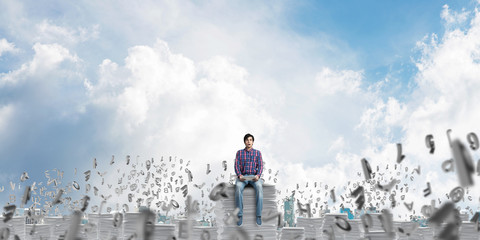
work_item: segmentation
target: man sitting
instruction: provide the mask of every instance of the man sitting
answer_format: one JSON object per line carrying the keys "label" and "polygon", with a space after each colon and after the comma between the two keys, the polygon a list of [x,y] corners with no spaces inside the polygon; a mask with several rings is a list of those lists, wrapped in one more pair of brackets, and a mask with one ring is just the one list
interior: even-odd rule
{"label": "man sitting", "polygon": [[246,134],[244,137],[245,148],[237,151],[235,162],[235,170],[237,177],[235,191],[235,199],[236,207],[240,209],[238,213],[239,220],[237,225],[241,227],[243,220],[243,191],[246,185],[250,184],[254,186],[256,197],[256,223],[259,227],[262,223],[261,216],[263,205],[263,181],[260,177],[263,170],[263,162],[261,152],[253,148],[254,137],[250,134]]}

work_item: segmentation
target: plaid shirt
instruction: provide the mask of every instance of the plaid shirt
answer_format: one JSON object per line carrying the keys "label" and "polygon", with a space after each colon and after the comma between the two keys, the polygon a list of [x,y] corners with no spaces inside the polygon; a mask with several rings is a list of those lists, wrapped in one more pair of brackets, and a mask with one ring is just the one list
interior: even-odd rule
{"label": "plaid shirt", "polygon": [[236,154],[235,165],[235,171],[237,175],[237,176],[244,175],[256,175],[261,176],[261,175],[263,171],[263,161],[262,156],[260,151],[252,148],[249,152],[245,149],[238,150]]}

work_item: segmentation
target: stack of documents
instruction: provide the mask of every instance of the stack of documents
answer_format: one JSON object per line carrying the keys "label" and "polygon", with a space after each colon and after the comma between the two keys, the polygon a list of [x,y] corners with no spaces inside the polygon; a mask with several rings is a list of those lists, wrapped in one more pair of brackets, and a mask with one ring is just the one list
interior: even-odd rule
{"label": "stack of documents", "polygon": [[98,220],[98,230],[100,239],[104,238],[109,239],[116,238],[116,239],[120,238],[122,229],[121,226],[121,222],[118,227],[115,227],[114,224],[113,214],[100,214]]}
{"label": "stack of documents", "polygon": [[[335,224],[337,223],[344,228],[347,228],[348,224],[344,221],[348,221],[348,217],[347,213],[326,213],[324,216],[324,220],[322,228],[323,238],[328,239],[328,236],[330,236],[334,233],[335,238],[339,238],[344,239],[347,232],[343,230]],[[327,231],[327,232],[323,232],[323,231]],[[329,234],[327,234],[328,231]]]}
{"label": "stack of documents", "polygon": [[304,240],[305,238],[305,229],[302,227],[284,227],[283,229],[282,227],[280,238],[282,240],[289,240],[293,239],[300,240]]}
{"label": "stack of documents", "polygon": [[464,222],[466,222],[470,220],[468,213],[460,213],[460,219]]}
{"label": "stack of documents", "polygon": [[393,222],[394,226],[394,229],[397,233],[398,240],[420,239],[422,238],[421,234],[418,230],[418,226],[420,224],[416,222],[406,221],[395,221]]}
{"label": "stack of documents", "polygon": [[174,219],[175,228],[175,232],[178,239],[192,239],[191,236],[192,234],[193,236],[193,226],[195,225],[195,221],[191,219],[189,221],[186,217],[182,217],[180,218]]}
{"label": "stack of documents", "polygon": [[480,239],[480,234],[477,230],[477,224],[472,222],[467,221],[463,221],[461,227],[460,225],[459,234],[459,239],[473,239],[477,240]]}
{"label": "stack of documents", "polygon": [[396,234],[394,233],[388,233],[384,231],[371,231],[367,233],[365,233],[364,237],[367,238],[371,240],[391,240],[396,239]]}
{"label": "stack of documents", "polygon": [[89,230],[86,228],[90,226],[87,224],[81,224],[79,227],[77,235],[77,238],[82,239],[88,239],[87,231]]}
{"label": "stack of documents", "polygon": [[370,226],[369,231],[371,231],[376,232],[374,231],[380,232],[384,231],[380,218],[380,216],[383,214],[379,213],[369,213],[372,219],[372,226]]}
{"label": "stack of documents", "polygon": [[359,239],[360,236],[363,236],[363,232],[362,230],[363,226],[361,220],[359,219],[350,219],[348,221],[351,227],[351,230],[345,233],[345,240],[355,240]]}
{"label": "stack of documents", "polygon": [[46,224],[26,224],[26,235],[24,239],[28,240],[39,239],[50,239],[51,230],[51,226]]}
{"label": "stack of documents", "polygon": [[432,228],[428,227],[420,227],[414,232],[419,233],[423,240],[424,239],[434,239],[434,233]]}
{"label": "stack of documents", "polygon": [[129,239],[132,235],[136,234],[138,226],[139,226],[141,220],[142,221],[143,220],[142,213],[138,212],[136,213],[125,213],[124,216],[124,220],[122,225],[123,227],[123,239]]}
{"label": "stack of documents", "polygon": [[88,239],[99,239],[100,235],[99,234],[99,223],[100,215],[97,213],[91,213],[93,214],[88,214],[88,224],[86,232]]}
{"label": "stack of documents", "polygon": [[25,217],[15,216],[17,217],[12,217],[8,222],[4,223],[2,218],[2,224],[4,224],[4,228],[5,227],[9,228],[10,232],[10,237],[13,239],[14,236],[17,235],[22,239],[26,238],[25,237],[26,230]]}
{"label": "stack of documents", "polygon": [[[395,239],[397,234],[395,226],[393,226],[392,233],[388,233],[383,229],[383,225],[381,221],[381,217],[382,213],[367,213],[370,215],[372,222],[371,227],[370,225],[368,231],[365,231],[365,229],[363,229],[363,225],[361,228],[363,232],[364,230],[364,237],[366,238],[370,237],[372,239]],[[367,222],[368,217],[366,216],[361,216],[364,217]],[[390,216],[393,218],[392,214],[390,212]]]}
{"label": "stack of documents", "polygon": [[[13,235],[14,237],[16,233],[20,238],[23,238],[25,234],[25,217],[14,217],[5,223],[4,221],[5,217],[4,218],[1,214],[0,217],[0,230],[6,228],[10,229],[9,230],[10,236],[13,240]],[[19,226],[14,229],[13,228],[14,224],[15,226],[16,224],[20,224],[20,226]],[[23,220],[23,224],[22,224],[19,219],[22,218]],[[23,230],[21,229],[22,225],[24,229]]]}
{"label": "stack of documents", "polygon": [[[155,224],[154,227],[153,237],[150,239],[174,239],[175,235],[175,225],[171,224]],[[199,238],[191,238],[194,239],[201,239]]]}
{"label": "stack of documents", "polygon": [[226,188],[226,193],[229,198],[222,198],[216,202],[215,209],[216,220],[218,229],[219,239],[232,239],[238,236],[245,236],[250,239],[261,238],[264,240],[277,240],[278,214],[276,199],[276,191],[274,185],[263,183],[263,198],[262,221],[262,226],[256,226],[256,206],[255,191],[252,185],[248,185],[246,186],[243,193],[243,225],[239,227],[237,225],[236,214],[233,213],[235,209],[235,198],[234,185],[228,184]]}
{"label": "stack of documents", "polygon": [[305,236],[305,238],[310,238],[321,239],[322,233],[322,228],[324,220],[324,218],[310,218],[298,217],[296,226],[304,228]]}
{"label": "stack of documents", "polygon": [[45,217],[44,220],[44,224],[52,226],[51,227],[51,235],[50,235],[52,239],[59,239],[60,236],[65,236],[66,232],[69,227],[70,221],[69,222],[70,216],[52,216],[50,217]]}
{"label": "stack of documents", "polygon": [[216,240],[218,239],[217,234],[217,229],[216,227],[206,226],[194,226],[193,229],[192,239],[203,239]]}

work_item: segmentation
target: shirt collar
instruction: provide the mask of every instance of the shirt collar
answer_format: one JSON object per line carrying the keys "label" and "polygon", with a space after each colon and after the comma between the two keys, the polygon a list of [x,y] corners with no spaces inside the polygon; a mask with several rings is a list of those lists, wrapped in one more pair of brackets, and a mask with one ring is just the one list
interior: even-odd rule
{"label": "shirt collar", "polygon": [[256,149],[251,148],[253,149],[247,150],[247,148],[244,148],[244,151],[249,152],[251,152],[255,150]]}

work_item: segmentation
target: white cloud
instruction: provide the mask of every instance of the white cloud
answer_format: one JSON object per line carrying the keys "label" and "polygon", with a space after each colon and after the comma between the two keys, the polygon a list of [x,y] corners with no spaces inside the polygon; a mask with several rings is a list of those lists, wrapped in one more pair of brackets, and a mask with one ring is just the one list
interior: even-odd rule
{"label": "white cloud", "polygon": [[416,81],[419,87],[413,95],[413,101],[409,103],[412,109],[406,126],[411,132],[406,135],[408,140],[412,140],[415,131],[415,137],[426,132],[435,132],[438,141],[442,141],[445,147],[446,129],[452,129],[455,137],[459,137],[465,141],[466,134],[473,131],[480,135],[478,123],[480,116],[475,110],[476,104],[480,100],[476,91],[480,86],[478,79],[480,72],[480,64],[477,57],[480,50],[480,14],[476,12],[467,31],[463,33],[457,29],[448,30],[439,43],[426,44],[425,48],[429,48],[416,64],[421,70],[416,77]]}
{"label": "white cloud", "polygon": [[[363,152],[364,156],[369,157],[374,164],[385,162],[394,163],[396,159],[395,142],[391,143],[395,135],[399,136],[406,157],[402,164],[410,168],[420,165],[423,173],[408,183],[413,192],[407,195],[405,202],[415,201],[414,209],[418,212],[423,204],[428,204],[431,199],[446,201],[445,194],[455,187],[459,185],[456,173],[445,173],[440,169],[443,161],[452,158],[446,133],[447,129],[452,129],[452,138],[458,138],[466,144],[466,136],[470,131],[480,135],[480,113],[475,110],[480,99],[477,91],[480,87],[480,64],[478,60],[478,53],[480,49],[480,14],[476,11],[466,31],[460,30],[460,26],[448,28],[441,39],[437,39],[436,34],[417,45],[422,56],[416,62],[419,71],[415,77],[417,87],[409,97],[403,103],[394,97],[389,98],[387,102],[379,101],[371,108],[365,111],[359,126],[364,130],[366,139],[370,139],[371,143]],[[425,138],[426,134],[433,134],[436,148],[435,152],[432,156],[425,144]],[[426,186],[426,182],[430,182],[432,187],[432,196],[423,197],[423,190]],[[478,199],[480,195],[478,188],[471,189],[469,193],[474,199]],[[463,14],[451,13],[447,7],[443,14],[449,14],[463,21]],[[478,153],[472,151],[473,159],[478,159]],[[472,203],[468,202],[458,204],[464,206]],[[476,184],[478,184],[478,177],[474,177]],[[400,128],[399,132],[394,133],[396,128]]]}
{"label": "white cloud", "polygon": [[23,64],[20,68],[7,73],[0,74],[0,86],[7,84],[13,84],[17,83],[23,79],[27,77],[32,76],[38,77],[57,69],[61,63],[67,61],[72,62],[76,62],[80,59],[75,55],[70,54],[69,50],[57,44],[43,44],[37,43],[32,47],[35,52],[32,60],[27,63]]}
{"label": "white cloud", "polygon": [[[306,37],[284,29],[284,13],[290,10],[288,2],[266,3],[257,3],[253,9],[250,3],[232,3],[236,6],[219,2],[195,4],[191,3],[163,2],[148,1],[140,5],[126,2],[120,4],[106,1],[91,3],[73,9],[60,4],[64,16],[77,16],[66,18],[34,14],[28,11],[35,6],[12,2],[10,11],[21,17],[23,21],[14,24],[15,33],[28,41],[35,41],[44,44],[58,44],[76,53],[85,60],[86,74],[82,80],[89,96],[96,106],[111,107],[115,109],[114,115],[118,125],[123,124],[122,130],[131,131],[148,123],[148,114],[156,108],[150,103],[158,94],[162,100],[166,97],[164,93],[188,95],[187,98],[201,98],[181,88],[177,89],[176,85],[181,83],[164,81],[169,71],[179,75],[178,71],[165,68],[166,73],[160,73],[154,67],[150,71],[143,68],[153,65],[148,63],[140,65],[121,62],[125,55],[125,50],[142,52],[143,57],[156,62],[155,56],[148,58],[148,49],[143,46],[156,46],[154,42],[156,38],[164,39],[177,54],[186,56],[194,62],[195,74],[195,90],[201,88],[205,91],[211,91],[217,97],[201,96],[207,100],[214,101],[221,94],[245,97],[234,90],[219,93],[218,89],[232,87],[227,82],[236,81],[235,88],[239,86],[264,109],[259,115],[268,115],[275,120],[277,129],[266,131],[272,134],[286,128],[305,130],[313,127],[318,124],[313,121],[298,122],[305,118],[301,115],[291,114],[291,107],[284,108],[286,100],[293,105],[298,104],[294,96],[305,89],[309,91],[318,66],[322,66],[326,63],[336,65],[355,61],[355,55],[344,41],[321,32],[318,38]],[[290,142],[287,137],[279,137],[263,143],[285,149]],[[322,137],[308,132],[300,145],[308,142],[311,147]],[[107,69],[97,76],[88,68],[99,64],[105,59],[111,59],[101,65]],[[136,84],[151,84],[157,93],[143,94]],[[92,37],[81,38],[79,27],[92,26],[98,26],[97,31],[92,27],[86,28]],[[149,76],[139,76],[141,72],[161,76],[160,81],[151,81]],[[299,104],[306,109],[318,107],[316,103],[303,102]],[[229,98],[222,104],[236,106],[238,99]],[[77,10],[83,7],[88,8],[88,20],[83,19],[85,12]],[[289,132],[282,132],[298,140],[302,137]],[[95,31],[99,37],[95,42],[81,40],[95,38]],[[178,96],[171,104],[184,103]],[[349,104],[344,102],[336,103],[330,106],[340,106]],[[117,101],[122,101],[121,107],[113,107]],[[296,156],[302,159],[309,154],[300,150],[304,156]],[[324,57],[333,55],[337,56],[334,60]],[[225,68],[207,66],[212,65],[224,65]],[[172,106],[165,104],[164,109],[169,110]],[[88,113],[88,108],[85,104],[83,111]],[[230,111],[240,111],[234,108],[226,108]],[[133,57],[130,61],[143,61]],[[221,75],[224,82],[216,80]],[[173,116],[168,116],[168,121],[172,121]],[[231,126],[239,120],[233,119]],[[202,82],[203,77],[211,80]],[[199,119],[203,115],[195,113]],[[292,148],[292,155],[297,155]],[[288,84],[297,85],[291,88]],[[129,120],[120,123],[124,118]],[[191,64],[185,62],[187,68]],[[192,74],[188,69],[185,73]],[[102,29],[101,35],[97,32]],[[324,124],[327,129],[331,127]],[[132,65],[131,70],[127,65]]]}
{"label": "white cloud", "polygon": [[401,126],[404,120],[405,120],[407,109],[406,105],[400,102],[396,99],[392,97],[389,97],[388,100],[386,107],[386,115],[385,120],[388,125],[397,126]]}
{"label": "white cloud", "polygon": [[[283,120],[282,128],[278,130],[284,138],[276,139],[274,144],[283,151],[278,156],[280,162],[294,162],[301,158],[305,167],[320,167],[331,162],[336,156],[337,151],[345,152],[357,151],[366,145],[362,135],[363,132],[356,128],[364,110],[379,98],[377,94],[368,88],[362,88],[363,70],[355,71],[346,69],[336,71],[324,66],[320,71],[309,75],[303,75],[288,85],[289,89],[284,89],[285,100],[279,118]],[[342,149],[336,147],[332,147],[332,143],[338,140],[339,136],[343,137]]]}
{"label": "white cloud", "polygon": [[95,102],[101,102],[108,101],[112,96],[116,96],[125,84],[120,77],[122,77],[118,70],[118,64],[114,63],[109,59],[104,59],[99,66],[99,74],[100,76],[96,82],[95,86],[93,86],[91,81],[87,79],[84,80],[84,85],[86,89],[89,96],[95,96]]}
{"label": "white cloud", "polygon": [[[269,144],[276,135],[278,121],[272,117],[261,101],[250,93],[248,71],[236,64],[233,59],[219,56],[197,63],[186,57],[171,51],[166,42],[158,40],[153,46],[135,46],[130,48],[124,64],[117,64],[106,58],[99,67],[99,81],[86,80],[84,84],[89,99],[86,109],[101,112],[97,118],[105,120],[101,135],[108,139],[106,145],[115,144],[114,150],[125,149],[125,152],[115,152],[116,155],[137,153],[142,156],[160,158],[160,156],[176,156],[192,163],[187,167],[192,171],[196,183],[213,182],[212,178],[220,173],[228,175],[233,172],[233,164],[236,151],[244,147],[242,138],[248,131],[256,136],[255,147],[263,151],[266,164],[265,172],[270,169],[276,170],[277,162],[271,157],[273,151]],[[223,160],[227,161],[228,167],[227,173],[219,169]],[[205,175],[206,163],[211,165],[213,171],[209,176]],[[111,175],[110,180],[115,182],[117,176]],[[189,193],[196,194],[193,189]]]}
{"label": "white cloud", "polygon": [[[358,155],[337,154],[333,163],[315,168],[310,168],[304,165],[292,166],[287,167],[301,173],[300,178],[286,177],[289,181],[312,182],[312,178],[303,176],[313,172],[323,180],[340,179],[332,183],[336,186],[344,186],[347,180],[355,181],[364,178],[356,176],[356,172],[361,170],[360,159],[365,157],[370,163],[375,173],[386,173],[380,182],[385,185],[390,177],[401,180],[400,187],[409,186],[409,193],[397,191],[396,200],[402,204],[393,210],[395,218],[407,218],[411,213],[403,206],[403,202],[407,203],[414,202],[414,210],[419,213],[423,205],[430,204],[431,199],[444,202],[448,199],[444,195],[459,184],[456,173],[444,173],[441,169],[441,163],[445,160],[452,158],[445,130],[452,129],[452,138],[459,138],[466,144],[466,136],[470,131],[479,135],[480,114],[476,110],[476,105],[480,100],[476,91],[480,86],[478,79],[480,68],[479,56],[480,44],[480,14],[476,12],[466,31],[460,30],[458,25],[448,28],[440,41],[434,34],[417,45],[421,55],[416,63],[419,71],[415,78],[416,88],[411,95],[402,99],[390,96],[384,101],[377,95],[381,85],[369,86],[367,91],[360,89],[361,77],[345,77],[352,80],[350,85],[355,87],[349,89],[334,83],[349,82],[342,77],[349,74],[333,74],[328,71],[322,70],[324,76],[334,76],[329,79],[340,79],[335,81],[326,81],[324,92],[333,94],[349,92],[361,95],[369,94],[374,104],[366,108],[360,116],[356,131],[362,132],[365,143]],[[329,143],[329,152],[340,149],[352,141],[352,135],[342,135]],[[402,143],[403,153],[406,157],[398,168],[401,175],[393,174],[397,171],[390,172],[396,162],[397,154],[396,143]],[[435,153],[431,155],[425,144],[426,134],[433,134],[436,147]],[[480,191],[470,188],[469,194],[474,200],[480,198]],[[422,196],[428,182],[432,185],[432,194],[427,197]],[[456,23],[463,21],[466,14],[450,13],[458,18]],[[473,204],[467,200],[458,204],[463,207]],[[421,169],[421,175],[412,171],[419,165]],[[479,156],[477,152],[472,152],[475,163]],[[406,195],[405,201],[400,201],[400,195]],[[478,184],[478,177],[474,177],[476,184]],[[380,171],[376,172],[378,166]]]}
{"label": "white cloud", "polygon": [[3,38],[1,39],[0,40],[0,57],[5,53],[9,52],[12,53],[18,52],[19,50],[20,49],[16,48],[14,44],[9,42],[4,38]]}
{"label": "white cloud", "polygon": [[99,34],[99,25],[93,25],[91,28],[79,27],[76,29],[65,27],[59,26],[55,24],[50,20],[44,19],[42,22],[35,25],[36,31],[35,37],[32,39],[36,42],[47,43],[61,43],[69,45],[72,44],[72,45],[92,39],[98,38]]}
{"label": "white cloud", "polygon": [[331,70],[330,68],[325,67],[317,74],[316,78],[319,94],[328,95],[333,95],[338,93],[347,94],[352,94],[360,92],[360,87],[363,77],[363,72],[361,71],[344,70],[338,71]]}
{"label": "white cloud", "polygon": [[467,21],[471,12],[467,11],[464,9],[462,9],[462,12],[454,12],[452,13],[448,5],[446,4],[445,4],[441,13],[442,18],[445,22],[445,26],[448,27],[457,27]]}
{"label": "white cloud", "polygon": [[146,153],[170,154],[180,156],[185,159],[193,159],[197,169],[205,169],[205,163],[218,163],[222,158],[232,164],[236,150],[242,148],[242,138],[245,133],[252,132],[260,140],[256,142],[261,149],[275,133],[277,121],[271,117],[260,101],[248,93],[248,75],[245,69],[234,64],[232,60],[224,57],[216,57],[197,64],[191,60],[179,54],[172,53],[165,42],[159,41],[153,46],[137,46],[130,48],[123,67],[106,59],[100,66],[101,75],[97,83],[87,81],[86,83],[91,105],[99,108],[108,109],[109,114],[113,114],[114,124],[106,131],[113,136],[122,138],[125,144],[137,143],[133,148]]}
{"label": "white cloud", "polygon": [[402,127],[406,120],[407,106],[393,97],[389,97],[386,103],[382,100],[378,98],[372,107],[364,111],[356,128],[362,130],[364,138],[366,138],[371,145],[376,146],[380,146],[384,143],[392,140],[394,127]]}
{"label": "white cloud", "polygon": [[70,54],[69,50],[57,44],[44,44],[36,43],[33,47],[35,54],[33,59],[30,63],[29,67],[29,71],[33,74],[34,73],[44,72],[49,71],[56,68],[61,62],[66,61],[70,61],[75,62],[79,60],[77,56]]}

